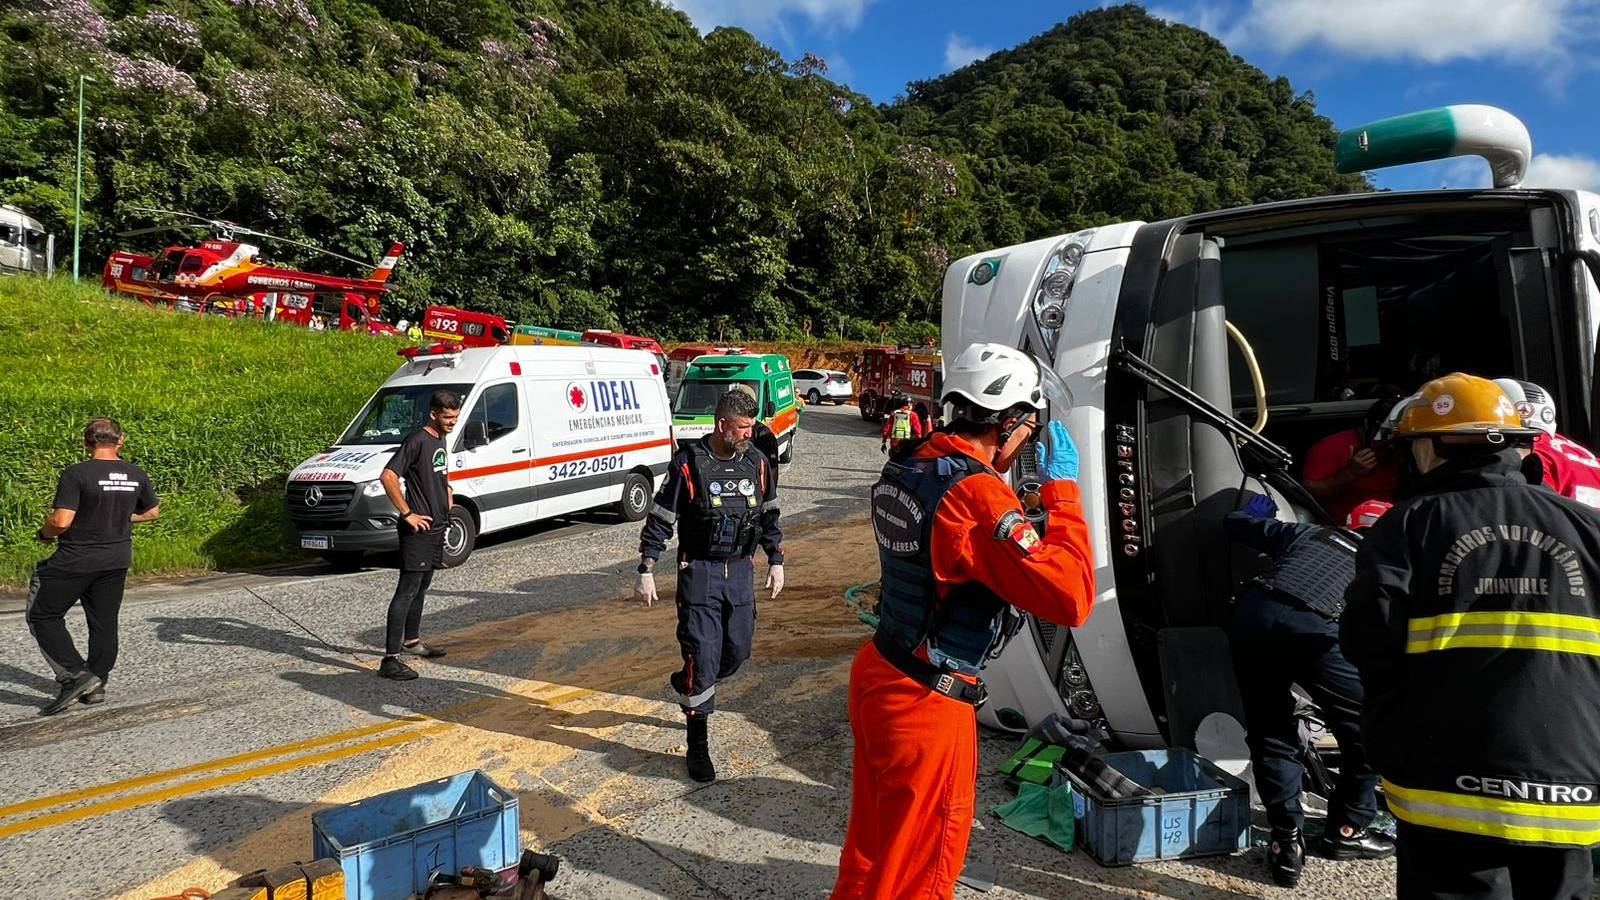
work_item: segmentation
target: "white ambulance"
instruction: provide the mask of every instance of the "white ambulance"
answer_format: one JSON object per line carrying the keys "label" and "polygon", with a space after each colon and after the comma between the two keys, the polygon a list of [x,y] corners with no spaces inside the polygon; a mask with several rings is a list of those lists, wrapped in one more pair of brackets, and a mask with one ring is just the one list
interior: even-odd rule
{"label": "white ambulance", "polygon": [[[1600,433],[1600,398],[1592,390],[1600,312],[1600,196],[1580,190],[1520,187],[1532,148],[1524,125],[1500,109],[1461,105],[1388,119],[1341,134],[1335,160],[1346,173],[1470,153],[1488,159],[1495,187],[1331,196],[1229,209],[1155,222],[1122,222],[976,254],[952,264],[943,283],[943,343],[949,360],[974,341],[999,341],[1025,349],[1062,377],[1073,400],[1050,411],[1068,425],[1083,455],[1080,485],[1093,545],[1098,593],[1091,618],[1075,630],[1033,618],[984,673],[991,700],[979,714],[988,725],[1018,729],[1056,712],[1103,722],[1128,746],[1195,746],[1244,734],[1225,632],[1235,594],[1259,571],[1260,559],[1228,544],[1219,523],[1245,490],[1270,492],[1285,519],[1317,520],[1316,502],[1298,484],[1306,449],[1318,439],[1355,426],[1382,391],[1409,393],[1433,377],[1455,371],[1532,380],[1554,394],[1561,432],[1591,446]],[[1011,476],[1025,499],[1034,476],[1024,460]]]}
{"label": "white ambulance", "polygon": [[480,535],[547,518],[607,506],[615,507],[625,521],[642,520],[673,453],[669,407],[658,361],[649,352],[589,346],[507,346],[461,349],[459,343],[401,350],[406,362],[380,387],[334,445],[299,465],[286,481],[285,506],[297,543],[336,564],[352,564],[366,551],[395,549],[397,513],[384,492],[378,477],[406,433],[427,423],[430,396],[438,389],[454,390],[463,400],[459,423],[447,440],[450,483],[455,496],[444,544],[444,565],[458,565],[470,555]]}

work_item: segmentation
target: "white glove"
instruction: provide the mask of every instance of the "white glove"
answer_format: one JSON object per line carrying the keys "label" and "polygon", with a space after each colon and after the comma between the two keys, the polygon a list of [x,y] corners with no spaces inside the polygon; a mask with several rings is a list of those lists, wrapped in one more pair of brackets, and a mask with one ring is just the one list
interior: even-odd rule
{"label": "white glove", "polygon": [[634,590],[635,595],[646,603],[647,607],[652,606],[658,597],[654,576],[652,572],[638,574]]}
{"label": "white glove", "polygon": [[769,566],[769,572],[766,586],[771,592],[771,597],[775,599],[783,589],[784,585],[784,568],[782,564],[774,564]]}

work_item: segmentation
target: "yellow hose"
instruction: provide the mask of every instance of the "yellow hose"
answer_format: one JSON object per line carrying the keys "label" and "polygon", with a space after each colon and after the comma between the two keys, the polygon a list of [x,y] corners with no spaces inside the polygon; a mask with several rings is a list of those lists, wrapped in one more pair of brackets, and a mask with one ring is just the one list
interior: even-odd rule
{"label": "yellow hose", "polygon": [[1229,321],[1225,321],[1225,326],[1229,335],[1239,349],[1244,359],[1251,378],[1256,407],[1256,421],[1251,427],[1254,432],[1259,433],[1265,428],[1269,418],[1264,381],[1257,359],[1249,342],[1240,330]]}

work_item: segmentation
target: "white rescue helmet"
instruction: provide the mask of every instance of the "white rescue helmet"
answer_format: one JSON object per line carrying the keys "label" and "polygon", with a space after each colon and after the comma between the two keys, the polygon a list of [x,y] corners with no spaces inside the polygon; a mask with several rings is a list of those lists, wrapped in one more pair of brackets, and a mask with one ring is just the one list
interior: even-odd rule
{"label": "white rescue helmet", "polygon": [[1494,381],[1513,403],[1525,427],[1537,429],[1553,436],[1556,430],[1556,409],[1551,395],[1536,383],[1508,378],[1501,378]]}
{"label": "white rescue helmet", "polygon": [[998,414],[1021,404],[1043,412],[1047,407],[1040,366],[1033,358],[1017,349],[998,343],[976,343],[963,350],[945,370],[943,404],[964,403]]}

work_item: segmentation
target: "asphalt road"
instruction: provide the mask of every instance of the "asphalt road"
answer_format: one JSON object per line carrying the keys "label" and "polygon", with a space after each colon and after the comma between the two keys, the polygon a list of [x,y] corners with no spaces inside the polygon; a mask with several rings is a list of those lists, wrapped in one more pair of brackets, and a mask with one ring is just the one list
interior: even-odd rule
{"label": "asphalt road", "polygon": [[[215,890],[239,873],[310,856],[311,816],[322,809],[475,768],[484,771],[518,798],[522,843],[558,852],[565,863],[552,895],[562,898],[769,898],[826,896],[848,810],[851,740],[844,713],[849,661],[868,633],[840,600],[844,587],[877,578],[876,557],[865,516],[867,491],[880,466],[875,429],[848,407],[806,410],[796,460],[782,476],[790,586],[778,601],[762,600],[754,660],[720,689],[712,729],[721,781],[698,787],[682,776],[683,722],[665,687],[666,674],[679,665],[671,603],[646,609],[628,600],[638,529],[599,515],[522,534],[481,549],[466,566],[437,576],[424,619],[424,634],[450,648],[444,660],[418,664],[423,678],[399,686],[373,676],[393,570],[236,576],[145,587],[124,611],[122,655],[105,704],[41,720],[35,712],[54,688],[19,616],[0,616],[0,768],[9,773],[0,800],[0,897],[38,896],[26,886],[40,881],[71,886],[61,896],[152,898],[195,884]],[[986,810],[1011,798],[992,768],[1016,746],[1011,737],[986,736],[972,861],[994,865],[1000,885],[987,897],[1266,896],[1258,855],[1107,870],[1001,828]],[[1300,896],[1379,897],[1392,894],[1392,865],[1312,863]]]}

